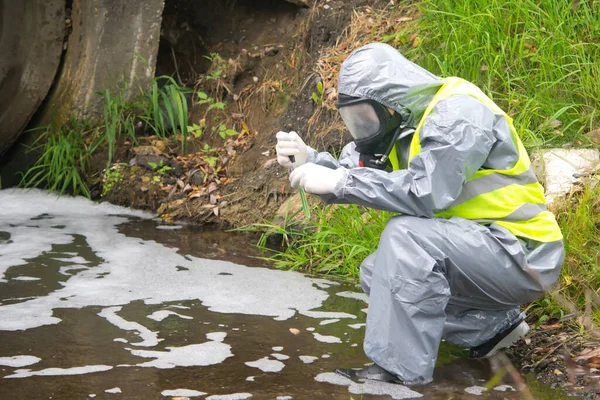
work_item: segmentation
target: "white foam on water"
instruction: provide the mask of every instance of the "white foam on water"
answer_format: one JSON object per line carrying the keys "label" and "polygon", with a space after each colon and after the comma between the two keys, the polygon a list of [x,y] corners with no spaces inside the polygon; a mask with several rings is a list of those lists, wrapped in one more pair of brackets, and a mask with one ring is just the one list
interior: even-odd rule
{"label": "white foam on water", "polygon": [[189,309],[191,308],[187,306],[177,305],[169,305],[168,307],[172,308],[185,309]]}
{"label": "white foam on water", "polygon": [[276,400],[291,400],[294,398],[291,396],[277,396]]}
{"label": "white foam on water", "polygon": [[326,325],[340,321],[340,319],[330,319],[328,320],[324,320],[319,323],[319,325]]}
{"label": "white foam on water", "polygon": [[326,359],[331,357],[331,355],[329,354],[323,354],[321,357],[321,358]]}
{"label": "white foam on water", "polygon": [[494,390],[503,392],[508,391],[516,391],[516,389],[509,385],[501,385],[494,387],[493,391]]}
{"label": "white foam on water", "polygon": [[313,362],[319,358],[314,356],[309,356],[303,355],[298,357],[300,358],[300,359],[303,363],[308,364],[312,363]]}
{"label": "white foam on water", "polygon": [[116,338],[112,340],[115,342],[128,343],[128,340],[124,338]]}
{"label": "white foam on water", "polygon": [[89,394],[88,397],[93,398],[97,397],[96,396],[96,394]]}
{"label": "white foam on water", "polygon": [[281,362],[276,360],[272,360],[267,357],[251,362],[245,362],[245,365],[255,368],[257,368],[264,372],[278,372],[282,370],[286,365]]}
{"label": "white foam on water", "polygon": [[342,291],[344,292],[337,292],[336,295],[341,297],[354,299],[359,300],[360,300],[367,303],[369,302],[369,298],[367,294],[362,292]]}
{"label": "white foam on water", "polygon": [[476,395],[479,396],[484,395],[482,394],[488,390],[484,387],[478,386],[472,386],[464,389],[464,391],[472,395]]}
{"label": "white foam on water", "polygon": [[12,279],[12,280],[23,281],[36,281],[42,279],[38,277],[22,276],[18,276],[13,278]]}
{"label": "white foam on water", "polygon": [[313,327],[309,327],[305,329],[308,330],[306,331],[312,332],[316,329]]}
{"label": "white foam on water", "polygon": [[283,350],[285,348],[282,346],[274,346],[276,347],[272,347],[272,350],[276,352],[279,352]]}
{"label": "white foam on water", "polygon": [[130,343],[135,346],[148,347],[155,346],[164,339],[159,339],[157,332],[150,331],[149,329],[138,323],[129,321],[126,320],[116,314],[123,307],[110,307],[102,310],[98,315],[106,318],[109,322],[123,330],[132,331],[137,331],[143,340],[142,342],[134,343]]}
{"label": "white foam on water", "polygon": [[334,336],[322,335],[317,333],[313,333],[314,338],[318,341],[324,343],[342,343],[342,340],[339,338]]}
{"label": "white foam on water", "polygon": [[248,393],[234,393],[236,394],[220,395],[213,395],[206,398],[206,400],[243,400],[252,397],[252,394]]}
{"label": "white foam on water", "polygon": [[17,368],[35,364],[42,360],[39,358],[34,356],[24,355],[18,355],[10,357],[0,357],[0,366],[5,366]]}
{"label": "white foam on water", "polygon": [[316,381],[326,383],[342,386],[347,386],[349,393],[361,395],[363,394],[382,395],[387,395],[392,397],[392,399],[397,400],[423,397],[423,395],[417,392],[412,390],[405,386],[398,384],[383,382],[379,381],[367,380],[363,383],[356,383],[348,378],[332,372],[318,374],[315,378]]}
{"label": "white foam on water", "polygon": [[206,395],[207,393],[195,390],[185,389],[174,389],[170,390],[163,390],[161,393],[162,396],[181,397],[194,397]]}
{"label": "white foam on water", "polygon": [[114,387],[116,388],[113,388],[105,390],[105,393],[109,393],[113,394],[122,393],[121,389],[118,387]]}
{"label": "white foam on water", "polygon": [[362,327],[366,326],[366,323],[360,323],[356,324],[351,324],[347,326],[353,329],[360,329]]}
{"label": "white foam on water", "polygon": [[159,322],[171,315],[172,315],[176,316],[180,318],[190,320],[194,318],[189,316],[188,316],[177,313],[172,311],[166,310],[160,310],[155,312],[154,312],[150,315],[146,317],[148,318]]}
{"label": "white foam on water", "polygon": [[[7,268],[27,264],[27,260],[51,250],[52,245],[73,243],[73,235],[82,235],[96,256],[104,260],[97,266],[80,271],[69,277],[62,287],[46,295],[22,302],[0,306],[0,330],[23,330],[61,322],[53,313],[54,308],[81,308],[91,306],[107,307],[124,305],[142,299],[147,305],[199,299],[205,307],[214,312],[269,316],[277,320],[286,320],[299,313],[316,318],[341,318],[335,313],[323,313],[311,314],[310,310],[319,308],[328,297],[326,292],[315,287],[315,283],[322,283],[327,281],[311,279],[297,272],[243,266],[224,261],[202,259],[178,254],[178,249],[167,247],[153,241],[143,241],[120,234],[117,225],[127,221],[126,215],[152,219],[152,214],[110,205],[106,203],[96,204],[84,198],[57,197],[38,190],[25,191],[17,189],[0,191],[0,229],[9,233],[13,242],[0,248],[0,279]],[[49,213],[53,219],[29,220],[42,213]],[[186,267],[186,271],[177,271],[177,266]],[[54,225],[63,225],[64,229],[54,229]],[[104,279],[95,279],[102,273]],[[344,318],[356,318],[347,314]],[[224,272],[232,275],[218,275]]]}
{"label": "white foam on water", "polygon": [[180,225],[160,225],[156,227],[156,229],[163,230],[177,230],[182,228],[182,226]]}
{"label": "white foam on water", "polygon": [[290,357],[286,355],[278,353],[272,353],[271,356],[272,357],[276,359],[281,361],[289,359]]}
{"label": "white foam on water", "polygon": [[231,350],[231,346],[217,341],[210,341],[200,344],[195,344],[179,347],[167,347],[165,351],[156,351],[133,349],[127,349],[133,355],[145,358],[154,358],[154,360],[143,363],[137,364],[137,366],[144,367],[153,367],[161,369],[168,369],[180,366],[205,366],[219,364],[229,357],[233,357]]}
{"label": "white foam on water", "polygon": [[357,343],[353,343],[353,345],[352,343],[350,347],[356,347],[359,345]]}
{"label": "white foam on water", "polygon": [[32,371],[28,369],[20,370],[16,370],[12,375],[4,376],[4,378],[25,378],[33,376],[53,376],[76,375],[80,375],[111,370],[114,367],[106,365],[92,365],[88,366],[67,368],[49,368],[37,371]]}
{"label": "white foam on water", "polygon": [[255,377],[253,376],[248,376],[246,379],[246,381],[254,382],[255,381]]}
{"label": "white foam on water", "polygon": [[210,332],[212,333],[208,333],[205,335],[208,340],[210,340],[218,342],[223,342],[223,341],[227,335],[227,333],[223,332]]}

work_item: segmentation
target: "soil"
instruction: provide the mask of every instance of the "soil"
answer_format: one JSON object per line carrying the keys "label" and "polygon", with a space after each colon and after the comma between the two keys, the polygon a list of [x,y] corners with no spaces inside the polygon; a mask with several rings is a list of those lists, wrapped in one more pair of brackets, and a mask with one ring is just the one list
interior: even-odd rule
{"label": "soil", "polygon": [[[381,0],[327,1],[307,9],[281,0],[214,2],[190,0],[166,3],[156,75],[173,75],[184,85],[191,86],[228,105],[223,113],[207,112],[207,105],[194,105],[190,113],[190,124],[203,122],[206,126],[202,136],[187,143],[190,149],[184,155],[177,140],[158,140],[152,137],[139,137],[140,146],[123,143],[116,163],[130,163],[138,151],[153,154],[178,163],[183,173],[176,177],[172,171],[160,175],[150,168],[124,166],[119,169],[121,184],[112,186],[110,192],[104,189],[106,179],[102,160],[94,164],[92,196],[115,204],[157,211],[168,221],[177,220],[216,224],[220,227],[241,226],[271,218],[286,200],[297,193],[288,185],[287,172],[274,161],[275,133],[280,130],[296,130],[314,147],[331,150],[339,149],[345,139],[337,114],[318,105],[311,98],[319,78],[314,65],[322,50],[333,45],[350,22],[353,10],[366,6],[382,7],[388,2]],[[221,124],[231,127],[241,134],[225,141],[216,132]],[[189,172],[200,168],[204,180],[195,184],[190,183]],[[218,158],[215,167],[202,161],[206,156]],[[201,151],[206,144],[214,151]],[[208,79],[216,73],[219,79]]]}
{"label": "soil", "polygon": [[[366,7],[376,10],[385,8],[389,0],[330,0],[317,2],[315,6],[304,8],[279,0],[222,2],[184,0],[166,3],[156,75],[173,75],[183,85],[201,90],[217,101],[225,102],[227,106],[223,112],[207,112],[207,104],[193,104],[189,123],[205,124],[203,136],[189,140],[187,152],[183,152],[179,141],[140,136],[137,144],[126,142],[120,144],[115,163],[109,172],[104,171],[106,160],[99,156],[92,164],[92,197],[115,204],[158,212],[166,223],[181,220],[201,224],[213,224],[216,229],[245,226],[257,222],[272,220],[285,203],[300,208],[296,192],[289,185],[287,172],[276,163],[274,148],[276,131],[295,130],[312,146],[319,149],[337,151],[349,139],[335,111],[311,99],[321,78],[315,64],[324,51],[334,45],[351,20],[353,11]],[[521,371],[535,373],[538,380],[565,387],[571,392],[592,399],[600,392],[598,370],[589,366],[585,360],[573,361],[581,352],[594,347],[594,342],[585,340],[567,328],[555,326],[551,328],[540,327],[506,353]],[[240,133],[224,139],[217,134],[222,123]]]}
{"label": "soil", "polygon": [[[600,354],[600,341],[596,338],[584,336],[581,332],[576,330],[575,325],[568,322],[562,324],[557,321],[550,321],[549,325],[541,325],[532,330],[524,339],[519,341],[512,347],[506,350],[507,355],[521,373],[533,373],[538,381],[551,385],[551,388],[562,387],[570,394],[586,399],[600,399],[600,363],[594,354]],[[534,326],[535,321],[531,321],[529,326]],[[592,355],[589,359],[587,355]]]}

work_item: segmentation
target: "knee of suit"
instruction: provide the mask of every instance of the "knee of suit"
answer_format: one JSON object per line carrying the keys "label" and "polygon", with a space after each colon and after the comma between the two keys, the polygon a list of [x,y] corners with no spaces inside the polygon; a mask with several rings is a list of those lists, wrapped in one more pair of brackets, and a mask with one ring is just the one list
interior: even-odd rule
{"label": "knee of suit", "polygon": [[409,240],[409,234],[415,231],[422,222],[421,218],[410,216],[396,216],[389,219],[383,232],[380,238],[380,243],[389,243],[395,245],[401,244]]}

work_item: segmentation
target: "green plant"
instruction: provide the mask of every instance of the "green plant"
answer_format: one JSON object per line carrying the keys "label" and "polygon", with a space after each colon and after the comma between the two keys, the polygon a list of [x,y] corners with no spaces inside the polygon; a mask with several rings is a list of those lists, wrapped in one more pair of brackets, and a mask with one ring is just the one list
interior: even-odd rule
{"label": "green plant", "polygon": [[182,151],[185,153],[187,149],[187,143],[189,134],[188,125],[189,114],[187,96],[193,95],[193,90],[180,86],[172,77],[166,76],[160,76],[155,79],[145,96],[145,101],[140,105],[141,111],[139,118],[146,124],[157,137],[162,138],[170,136],[176,136],[180,131],[181,137]]}
{"label": "green plant", "polygon": [[160,175],[164,175],[167,171],[173,170],[171,169],[173,168],[168,165],[164,165],[162,159],[158,164],[153,162],[148,162],[148,164],[152,169],[152,170]]}
{"label": "green plant", "polygon": [[317,104],[322,104],[324,101],[324,89],[323,82],[319,81],[316,86],[317,92],[312,92],[311,97],[312,100]]}
{"label": "green plant", "polygon": [[129,103],[125,100],[126,86],[125,83],[119,90],[116,95],[111,94],[110,90],[106,89],[102,92],[96,93],[104,98],[103,121],[103,130],[104,134],[100,136],[96,143],[91,147],[91,153],[105,140],[107,142],[108,154],[107,166],[112,163],[117,139],[121,134],[125,134],[135,143],[137,143],[134,124],[134,116],[133,112],[135,105]]}
{"label": "green plant", "polygon": [[[325,273],[348,278],[357,279],[360,264],[366,256],[376,249],[380,235],[391,214],[354,205],[342,206],[320,206],[315,208],[316,216],[314,220],[306,221],[303,227],[287,226],[281,226],[270,223],[254,224],[247,228],[264,232],[257,245],[264,250],[272,253],[267,259],[271,260],[277,268]],[[281,237],[286,247],[283,251],[271,251],[267,245],[267,238],[274,235]]]}
{"label": "green plant", "polygon": [[105,197],[114,187],[122,182],[124,178],[123,171],[126,166],[127,168],[127,163],[115,163],[109,168],[105,169],[103,174],[102,181],[103,185],[102,190],[101,197]]}
{"label": "green plant", "polygon": [[89,151],[84,139],[84,134],[89,128],[80,121],[72,119],[66,124],[57,128],[50,126],[38,129],[43,130],[29,150],[41,153],[40,157],[32,168],[25,173],[20,182],[21,187],[45,187],[50,191],[56,191],[61,194],[68,190],[72,195],[82,194],[90,198],[89,191],[83,177],[89,165]]}
{"label": "green plant", "polygon": [[220,124],[218,133],[222,139],[226,139],[229,136],[234,136],[239,134],[238,132],[232,129],[228,128],[227,128],[225,124]]}
{"label": "green plant", "polygon": [[186,127],[188,128],[188,132],[191,134],[196,138],[200,138],[202,135],[204,131],[205,125],[205,121],[201,120],[199,124],[194,123],[190,126]]}
{"label": "green plant", "polygon": [[477,84],[501,107],[514,118],[515,124],[526,146],[554,145],[583,139],[583,135],[599,125],[597,105],[600,100],[600,65],[597,61],[600,57],[600,15],[596,2],[571,2],[558,0],[509,2],[502,0],[475,0],[460,2],[449,0],[423,0],[416,4],[421,16],[410,23],[403,24],[400,30],[384,37],[389,43],[405,49],[405,55],[427,69],[441,76],[460,76]]}
{"label": "green plant", "polygon": [[226,67],[226,62],[218,53],[214,53],[214,52],[209,55],[204,57],[211,61],[212,64],[210,69],[206,76],[206,80],[218,80],[221,78]]}

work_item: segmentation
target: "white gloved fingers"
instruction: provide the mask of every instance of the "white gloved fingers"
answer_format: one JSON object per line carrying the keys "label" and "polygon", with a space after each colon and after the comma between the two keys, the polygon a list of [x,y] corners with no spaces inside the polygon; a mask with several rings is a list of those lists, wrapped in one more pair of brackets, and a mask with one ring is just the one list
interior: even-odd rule
{"label": "white gloved fingers", "polygon": [[278,141],[293,141],[295,136],[291,134],[294,133],[295,135],[295,132],[289,132],[279,131],[278,133],[277,131],[276,137]]}
{"label": "white gloved fingers", "polygon": [[332,169],[312,163],[307,163],[295,169],[290,175],[290,181],[293,187],[302,187],[307,193],[316,194],[328,194],[333,193],[337,184],[339,182],[347,177],[347,170],[344,168]]}
{"label": "white gloved fingers", "polygon": [[[285,167],[289,167],[293,166],[297,167],[305,164],[308,158],[308,148],[302,139],[298,135],[297,133],[293,131],[289,132],[279,131],[276,135],[277,140],[276,149],[279,164]],[[294,156],[295,162],[288,161],[290,156]],[[287,156],[288,160],[285,159]]]}
{"label": "white gloved fingers", "polygon": [[290,177],[289,177],[292,187],[298,187],[298,186],[302,187],[301,182],[305,174],[306,167],[307,167],[312,164],[305,164],[295,169],[290,173]]}
{"label": "white gloved fingers", "polygon": [[301,153],[297,143],[293,142],[281,142],[276,145],[276,150],[278,154],[280,154],[291,155],[290,151],[292,151],[294,155],[295,154]]}

